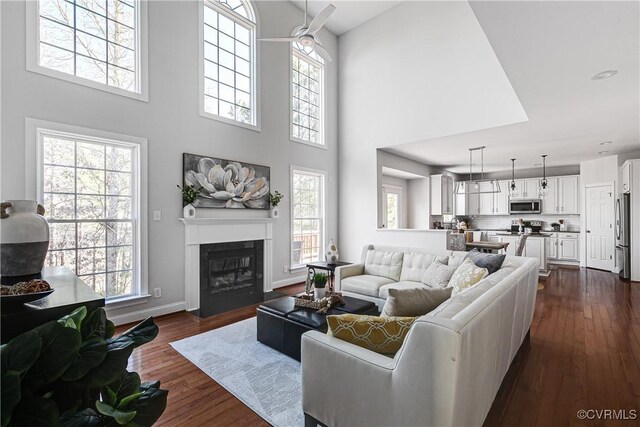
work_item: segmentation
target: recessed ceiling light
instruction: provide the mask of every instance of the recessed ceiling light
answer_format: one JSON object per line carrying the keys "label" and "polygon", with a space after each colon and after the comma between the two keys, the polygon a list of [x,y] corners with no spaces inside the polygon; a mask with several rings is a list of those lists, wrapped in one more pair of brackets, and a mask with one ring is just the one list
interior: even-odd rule
{"label": "recessed ceiling light", "polygon": [[603,146],[607,145],[612,144],[612,141],[603,141],[605,142],[601,142],[600,145]]}
{"label": "recessed ceiling light", "polygon": [[607,79],[616,75],[619,72],[616,70],[607,70],[596,74],[590,78],[592,79],[590,80],[600,80]]}
{"label": "recessed ceiling light", "polygon": [[601,151],[599,151],[598,154],[606,154],[610,152],[606,150],[605,150]]}

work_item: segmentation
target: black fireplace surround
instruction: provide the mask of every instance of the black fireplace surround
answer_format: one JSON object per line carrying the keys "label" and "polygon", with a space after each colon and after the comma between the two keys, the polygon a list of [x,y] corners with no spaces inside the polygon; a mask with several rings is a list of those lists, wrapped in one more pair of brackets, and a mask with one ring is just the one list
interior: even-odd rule
{"label": "black fireplace surround", "polygon": [[259,240],[249,241],[229,242],[200,245],[200,308],[198,313],[200,317],[206,317],[221,313],[238,308],[262,302],[264,297],[264,240]]}

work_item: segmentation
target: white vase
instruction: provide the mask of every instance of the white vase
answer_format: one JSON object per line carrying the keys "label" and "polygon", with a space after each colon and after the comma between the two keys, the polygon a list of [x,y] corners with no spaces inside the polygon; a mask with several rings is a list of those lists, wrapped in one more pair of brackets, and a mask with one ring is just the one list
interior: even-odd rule
{"label": "white vase", "polygon": [[273,207],[270,212],[270,217],[273,218],[279,218],[279,208],[275,207]]}
{"label": "white vase", "polygon": [[339,258],[339,254],[338,249],[334,241],[334,239],[331,239],[329,244],[326,249],[325,256],[326,261],[330,264],[335,264],[338,262]]}
{"label": "white vase", "polygon": [[3,212],[0,229],[0,256],[2,260],[0,271],[0,275],[10,277],[31,275],[40,273],[44,264],[49,244],[49,226],[45,218],[37,213],[38,202],[29,200],[10,200],[3,203]]}
{"label": "white vase", "polygon": [[183,209],[183,217],[186,218],[195,218],[196,214],[195,207],[191,204],[187,204]]}
{"label": "white vase", "polygon": [[326,295],[326,287],[321,288],[315,287],[314,289],[315,293],[314,294],[314,298],[317,300],[319,300],[325,297]]}

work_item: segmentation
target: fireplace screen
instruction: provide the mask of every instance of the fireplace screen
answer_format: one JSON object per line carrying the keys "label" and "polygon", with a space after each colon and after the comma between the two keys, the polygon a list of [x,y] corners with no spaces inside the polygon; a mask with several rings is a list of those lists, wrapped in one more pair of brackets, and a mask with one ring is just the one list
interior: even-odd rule
{"label": "fireplace screen", "polygon": [[200,316],[205,317],[241,307],[257,303],[263,301],[263,240],[235,242],[200,245]]}

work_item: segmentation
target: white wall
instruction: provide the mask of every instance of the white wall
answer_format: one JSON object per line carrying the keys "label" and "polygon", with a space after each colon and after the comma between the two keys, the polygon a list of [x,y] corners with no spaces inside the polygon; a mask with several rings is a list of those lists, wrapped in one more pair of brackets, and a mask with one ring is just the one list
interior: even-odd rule
{"label": "white wall", "polygon": [[[1,7],[1,141],[1,199],[25,198],[25,118],[29,117],[148,138],[149,148],[149,216],[155,210],[162,210],[163,220],[155,223],[149,217],[149,288],[162,287],[162,298],[111,314],[120,315],[136,311],[137,318],[174,309],[184,300],[184,229],[177,219],[182,216],[181,198],[175,185],[182,182],[182,152],[189,152],[271,166],[272,189],[285,193],[280,218],[274,226],[274,281],[285,281],[294,276],[283,272],[283,266],[289,265],[290,253],[289,179],[290,164],[328,171],[326,196],[328,237],[336,237],[337,230],[337,38],[324,29],[320,37],[335,60],[326,66],[327,150],[289,142],[289,44],[261,43],[259,52],[262,130],[258,132],[200,117],[198,113],[199,88],[198,79],[198,1],[149,1],[149,102],[143,102],[25,71],[25,2],[2,2]],[[302,18],[302,12],[288,1],[257,3],[261,36],[285,36]],[[268,216],[264,211],[229,211],[200,209],[197,216]]]}
{"label": "white wall", "polygon": [[408,203],[408,223],[407,228],[416,229],[427,229],[431,228],[429,223],[430,219],[430,178],[424,178],[422,179],[417,179],[409,180],[408,185],[409,202]]}
{"label": "white wall", "polygon": [[[586,267],[587,240],[586,239],[586,212],[585,208],[586,204],[586,187],[601,184],[613,184],[613,194],[611,206],[611,218],[615,222],[614,213],[616,196],[618,193],[618,155],[612,155],[580,163],[580,203],[581,224],[580,228],[581,232],[581,242],[583,242],[580,249],[580,265]],[[612,227],[613,250],[613,255],[615,260],[615,229]]]}
{"label": "white wall", "polygon": [[339,76],[339,124],[340,211],[339,222],[340,248],[344,259],[358,259],[364,243],[418,245],[445,248],[446,240],[441,232],[403,231],[378,231],[376,196],[379,170],[376,166],[376,148],[519,122],[528,119],[472,11],[467,2],[403,2],[339,38],[340,65]]}

